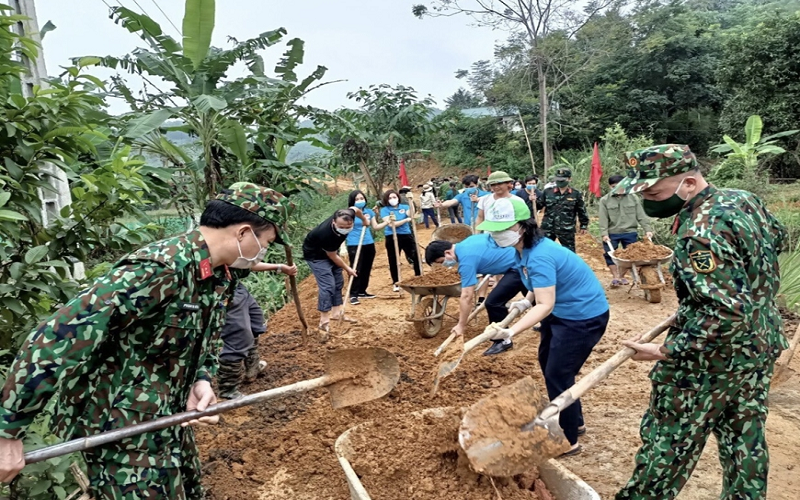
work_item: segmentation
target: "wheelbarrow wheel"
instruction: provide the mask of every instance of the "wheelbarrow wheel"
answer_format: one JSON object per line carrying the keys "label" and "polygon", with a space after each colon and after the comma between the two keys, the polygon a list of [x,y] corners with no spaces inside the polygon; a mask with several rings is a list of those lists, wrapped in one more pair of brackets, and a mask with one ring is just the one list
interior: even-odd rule
{"label": "wheelbarrow wheel", "polygon": [[[440,318],[433,319],[419,320],[414,322],[417,333],[424,338],[433,338],[438,334],[441,328],[443,320],[441,316]],[[427,317],[434,314],[434,307],[435,301],[433,296],[426,296],[421,299],[418,305],[420,312],[423,317]],[[436,307],[437,311],[442,311],[442,303],[436,302]]]}
{"label": "wheelbarrow wheel", "polygon": [[657,272],[654,268],[648,266],[640,269],[640,280],[645,287],[643,287],[644,295],[646,300],[651,303],[660,303],[662,299],[661,294],[661,288],[651,288],[647,286],[651,286],[660,284]]}

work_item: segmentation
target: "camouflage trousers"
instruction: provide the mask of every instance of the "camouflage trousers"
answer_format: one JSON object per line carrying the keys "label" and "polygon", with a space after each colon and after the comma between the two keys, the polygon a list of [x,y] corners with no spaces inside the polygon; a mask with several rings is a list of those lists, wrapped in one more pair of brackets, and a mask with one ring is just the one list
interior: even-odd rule
{"label": "camouflage trousers", "polygon": [[766,498],[769,461],[765,432],[768,409],[766,403],[772,371],[770,366],[761,370],[743,373],[740,378],[712,391],[698,391],[657,383],[653,384],[650,405],[642,420],[640,431],[643,444],[635,458],[636,465],[632,478],[616,496],[616,500],[672,499],[676,497],[690,477],[707,441],[709,434],[713,432],[718,442],[719,458],[723,468],[723,483],[720,498],[724,500],[750,500]]}
{"label": "camouflage trousers", "polygon": [[220,359],[217,375],[217,381],[220,395],[235,392],[246,377],[249,382],[253,380],[258,376],[259,370],[258,337],[253,340],[253,344],[248,350],[244,359]]}
{"label": "camouflage trousers", "polygon": [[576,253],[575,238],[575,229],[569,230],[560,230],[544,229],[543,231],[547,237],[554,241],[557,239],[562,246]]}
{"label": "camouflage trousers", "polygon": [[201,482],[201,465],[197,448],[192,437],[187,436],[182,447],[181,467],[164,468],[135,466],[101,460],[90,453],[84,453],[93,500],[128,500],[149,499],[200,500],[206,497]]}

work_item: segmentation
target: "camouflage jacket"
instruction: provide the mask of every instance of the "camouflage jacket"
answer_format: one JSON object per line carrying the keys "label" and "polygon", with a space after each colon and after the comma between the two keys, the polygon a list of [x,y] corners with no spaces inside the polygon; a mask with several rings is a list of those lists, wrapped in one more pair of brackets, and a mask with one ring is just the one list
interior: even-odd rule
{"label": "camouflage jacket", "polygon": [[779,355],[788,345],[782,331],[782,319],[775,301],[779,287],[779,272],[778,257],[785,240],[785,229],[756,196],[746,191],[719,189],[709,186],[693,198],[676,218],[675,227],[677,241],[671,269],[679,302],[678,314],[675,326],[670,329],[665,341],[668,360],[657,363],[650,375],[655,381],[692,389],[710,389],[738,378],[740,373],[767,365]]}
{"label": "camouflage jacket", "polygon": [[571,187],[562,190],[557,187],[545,189],[541,197],[537,199],[537,209],[545,209],[542,225],[542,229],[549,231],[564,231],[568,232],[575,231],[576,216],[579,221],[581,229],[586,229],[589,224],[589,219],[581,192]]}
{"label": "camouflage jacket", "polygon": [[[22,439],[27,427],[52,397],[60,390],[54,421],[57,433],[64,439],[73,439],[184,411],[191,386],[199,379],[210,380],[215,373],[220,345],[219,336],[225,317],[225,308],[234,288],[234,280],[225,266],[212,270],[208,248],[200,232],[195,231],[149,245],[122,259],[90,288],[82,292],[34,330],[23,345],[8,374],[0,402],[0,437]],[[100,460],[146,467],[175,467],[179,465],[183,434],[180,427],[172,427],[109,444],[93,450]]]}

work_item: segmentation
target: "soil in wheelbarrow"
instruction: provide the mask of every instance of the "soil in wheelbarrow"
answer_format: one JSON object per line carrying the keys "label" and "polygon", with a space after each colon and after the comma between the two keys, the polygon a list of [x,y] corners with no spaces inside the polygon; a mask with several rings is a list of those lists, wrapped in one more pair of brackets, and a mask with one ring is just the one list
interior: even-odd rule
{"label": "soil in wheelbarrow", "polygon": [[649,242],[636,242],[623,249],[615,252],[614,257],[621,259],[635,261],[656,260],[665,258],[669,256],[671,252],[668,248],[660,245],[655,245]]}
{"label": "soil in wheelbarrow", "polygon": [[443,286],[455,284],[461,281],[460,275],[458,274],[457,270],[443,267],[437,267],[425,275],[403,280],[400,284],[408,286]]}
{"label": "soil in wheelbarrow", "polygon": [[508,500],[550,500],[552,496],[538,477],[538,471],[534,468],[529,473],[513,478],[492,478],[474,473],[458,443],[458,432],[463,410],[451,409],[443,416],[407,414],[377,421],[351,433],[351,444],[354,452],[350,462],[370,496],[383,500],[483,500],[497,498]]}

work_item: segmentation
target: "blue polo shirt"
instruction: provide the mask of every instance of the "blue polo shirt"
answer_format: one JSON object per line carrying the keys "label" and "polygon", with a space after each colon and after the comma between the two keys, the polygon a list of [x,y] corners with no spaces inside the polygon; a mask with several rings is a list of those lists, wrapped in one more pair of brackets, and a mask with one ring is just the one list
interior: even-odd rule
{"label": "blue polo shirt", "polygon": [[[404,204],[400,204],[396,207],[382,207],[380,211],[381,217],[385,220],[392,213],[394,213],[396,220],[399,221],[408,218],[409,205]],[[394,229],[398,235],[403,234],[412,234],[412,229],[410,225],[412,223],[407,223]],[[386,236],[392,236],[392,228],[388,225],[384,231]]]}
{"label": "blue polo shirt", "polygon": [[512,247],[502,248],[497,245],[488,233],[484,233],[468,237],[455,245],[455,252],[458,263],[458,271],[460,275],[462,288],[474,286],[478,283],[477,274],[491,275],[502,274],[515,267],[517,258],[517,251]]}
{"label": "blue polo shirt", "polygon": [[[480,190],[479,188],[468,188],[454,197],[461,204],[463,211],[463,218],[464,224],[471,225],[472,219],[473,204],[470,198],[471,193],[476,193],[479,198],[491,193],[487,191]],[[477,201],[474,206],[474,214],[477,219],[478,213]]]}
{"label": "blue polo shirt", "polygon": [[524,284],[528,290],[555,286],[555,305],[552,314],[558,318],[570,320],[584,320],[596,317],[609,310],[609,305],[601,284],[589,266],[575,253],[547,238],[543,238],[532,248],[523,249],[522,255],[517,262],[517,268]]}
{"label": "blue polo shirt", "polygon": [[[362,229],[364,225],[360,218],[356,217],[354,221],[353,230],[348,235],[346,242],[348,246],[357,246],[359,242]],[[375,244],[371,229],[368,225],[364,236],[363,245]],[[370,220],[374,220],[375,214],[373,210],[365,208],[362,211],[364,215],[369,216]]]}

